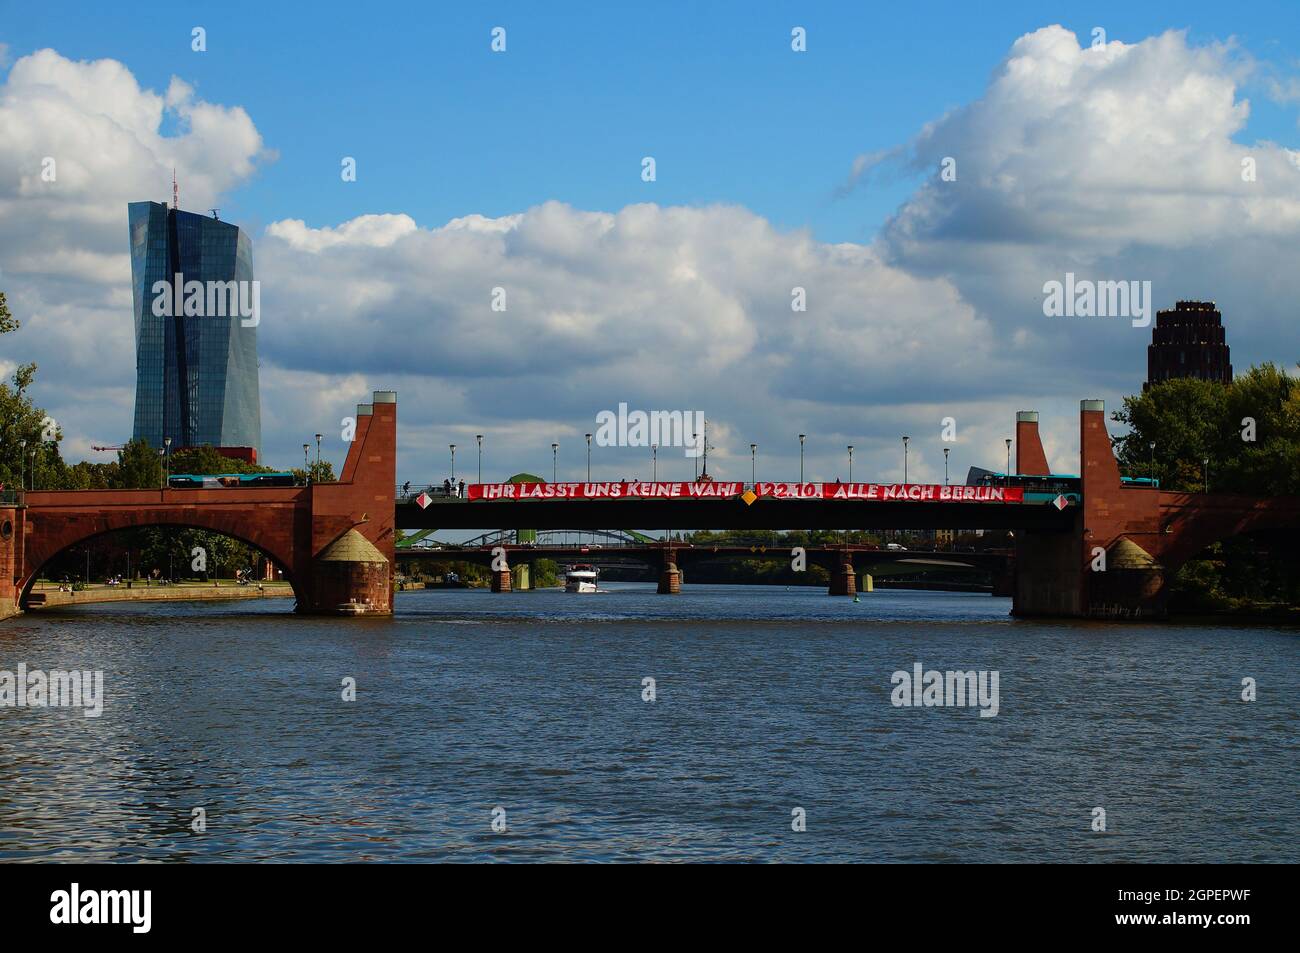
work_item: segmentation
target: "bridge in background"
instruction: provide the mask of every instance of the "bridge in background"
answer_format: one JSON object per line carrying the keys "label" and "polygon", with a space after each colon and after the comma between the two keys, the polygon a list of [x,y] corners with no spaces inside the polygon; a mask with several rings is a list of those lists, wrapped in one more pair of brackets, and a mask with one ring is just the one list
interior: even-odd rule
{"label": "bridge in background", "polygon": [[[258,548],[277,564],[296,591],[300,612],[390,613],[396,529],[482,529],[490,526],[602,530],[621,525],[649,529],[1006,529],[1015,531],[1014,571],[1008,584],[1017,615],[1145,617],[1164,615],[1168,578],[1187,560],[1218,540],[1259,530],[1300,530],[1300,497],[1262,498],[1220,494],[1179,493],[1123,486],[1099,401],[1082,401],[1080,415],[1080,504],[1064,506],[925,499],[660,498],[447,500],[425,506],[396,499],[396,394],[376,391],[373,404],[358,405],[357,432],[338,482],[293,488],[28,492],[12,504],[0,504],[0,617],[22,603],[41,570],[55,555],[88,539],[126,528],[160,525],[197,527],[223,533]],[[1016,473],[1049,475],[1034,413],[1020,413],[1016,425]],[[680,590],[680,561],[696,558],[689,546],[668,539],[658,546],[661,592]],[[834,561],[832,592],[853,592],[861,549],[827,548]]]}
{"label": "bridge in background", "polygon": [[623,538],[609,544],[518,543],[502,538],[468,545],[405,549],[398,552],[399,564],[422,560],[463,562],[491,567],[505,565],[491,573],[491,585],[494,593],[521,588],[518,575],[511,570],[544,559],[567,563],[624,564],[631,562],[653,568],[662,567],[658,590],[662,593],[678,592],[685,579],[686,569],[705,562],[736,559],[790,562],[799,557],[806,566],[821,566],[831,574],[830,593],[834,595],[855,595],[858,579],[885,564],[926,570],[939,569],[988,572],[994,577],[994,594],[1011,595],[1008,573],[1014,557],[1009,551],[964,552],[891,550],[857,544],[808,546],[795,548],[768,544],[732,545],[695,544],[674,540],[647,542]]}

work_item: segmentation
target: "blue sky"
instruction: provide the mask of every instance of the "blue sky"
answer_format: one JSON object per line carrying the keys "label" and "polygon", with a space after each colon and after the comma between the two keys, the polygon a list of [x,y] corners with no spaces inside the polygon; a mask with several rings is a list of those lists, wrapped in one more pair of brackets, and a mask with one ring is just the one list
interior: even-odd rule
{"label": "blue sky", "polygon": [[[553,198],[586,209],[616,209],[641,200],[664,204],[739,203],[784,228],[809,228],[822,241],[867,241],[914,187],[917,176],[900,171],[846,197],[835,197],[854,157],[909,140],[924,122],[977,97],[1012,38],[1057,22],[1086,39],[1101,25],[1109,38],[1132,42],[1170,28],[1186,28],[1193,44],[1236,37],[1257,56],[1286,62],[1300,54],[1300,4],[1292,3],[942,3],[912,4],[724,2],[650,4],[429,3],[366,5],[326,1],[311,9],[265,3],[133,4],[130,17],[113,5],[10,4],[0,32],[13,57],[48,45],[75,59],[116,58],[128,64],[143,86],[164,90],[171,75],[183,77],[207,100],[244,105],[278,158],[225,200],[224,216],[250,225],[297,217],[316,227],[372,212],[405,212],[426,226],[471,213],[497,217]],[[1254,95],[1251,135],[1294,141],[1295,116]],[[359,180],[345,188],[337,173],[344,154],[358,158]],[[491,53],[489,31],[499,24],[507,29],[507,55]],[[640,181],[640,159],[647,154],[658,160],[658,182]],[[791,27],[808,30],[808,54],[791,54]],[[190,30],[198,24],[207,30],[208,52],[190,51]]]}
{"label": "blue sky", "polygon": [[[709,463],[720,477],[745,477],[751,440],[777,473],[797,472],[797,432],[808,432],[811,475],[841,477],[845,443],[855,444],[861,474],[899,477],[898,435],[913,434],[913,477],[942,478],[940,420],[959,419],[953,466],[998,466],[1016,409],[1037,409],[1060,470],[1076,469],[1078,399],[1104,397],[1112,408],[1141,387],[1148,334],[1123,321],[1048,321],[1041,308],[1044,283],[1073,272],[1099,280],[1151,280],[1156,308],[1186,297],[1220,302],[1238,371],[1266,359],[1293,366],[1300,355],[1293,308],[1300,286],[1291,251],[1300,240],[1300,4],[1036,3],[890,5],[850,3],[476,4],[132,4],[129,13],[111,6],[0,3],[0,283],[25,326],[0,351],[0,373],[28,358],[41,364],[35,396],[63,426],[65,457],[99,459],[88,447],[125,439],[135,387],[125,203],[170,196],[170,166],[178,163],[183,208],[219,208],[252,235],[265,317],[260,329],[264,456],[292,463],[305,435],[339,432],[338,421],[375,389],[399,390],[403,477],[442,472],[446,445],[488,433],[492,476],[547,471],[552,440],[573,467],[597,412],[618,407],[704,411],[717,449]],[[645,453],[611,450],[592,465],[596,477],[637,476]],[[938,160],[953,155],[962,171],[956,183],[937,182]],[[509,315],[485,307],[494,286],[510,289]],[[891,156],[848,189],[855,161]],[[46,156],[62,162],[57,184],[38,177]],[[791,314],[793,287],[807,288],[809,311]],[[807,29],[807,53],[790,51],[792,27]],[[641,181],[641,157],[656,158],[657,181]],[[507,29],[506,53],[489,49],[494,26]],[[342,157],[356,157],[357,181],[341,181]],[[191,51],[193,27],[206,29],[207,52]],[[1238,165],[1258,161],[1259,179],[1244,182]],[[1093,28],[1103,27],[1109,46],[1090,49]]]}

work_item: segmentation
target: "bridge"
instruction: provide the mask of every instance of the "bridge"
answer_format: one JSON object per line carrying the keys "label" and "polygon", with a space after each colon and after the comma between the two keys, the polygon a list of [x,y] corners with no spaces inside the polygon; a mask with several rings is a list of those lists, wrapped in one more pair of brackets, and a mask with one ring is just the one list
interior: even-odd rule
{"label": "bridge", "polygon": [[376,391],[372,403],[357,406],[357,428],[338,482],[293,487],[135,490],[29,491],[14,506],[0,506],[0,579],[13,585],[0,595],[0,619],[6,606],[23,605],[42,568],[59,553],[97,537],[126,529],[150,526],[187,527],[215,531],[255,547],[277,566],[294,589],[298,611],[355,615],[391,613],[394,546],[393,497],[396,451],[396,394]]}
{"label": "bridge", "polygon": [[789,547],[760,541],[749,544],[698,544],[676,540],[648,541],[602,531],[591,534],[609,542],[591,543],[553,541],[547,538],[579,535],[570,530],[539,533],[537,542],[516,543],[513,531],[499,531],[462,544],[403,548],[398,553],[399,564],[422,560],[455,561],[491,567],[491,587],[494,592],[511,591],[517,584],[511,569],[545,559],[559,562],[625,565],[629,563],[661,568],[658,591],[662,593],[679,592],[689,566],[716,560],[741,559],[793,562],[797,559],[805,566],[821,566],[831,574],[830,593],[834,595],[855,595],[858,577],[882,564],[900,565],[921,569],[946,569],[990,572],[995,580],[994,594],[1010,595],[1008,572],[1012,563],[1012,553],[1000,550],[977,552],[890,550],[870,545],[854,544]]}
{"label": "bridge", "polygon": [[[91,538],[126,528],[156,525],[197,527],[227,534],[259,549],[280,568],[295,590],[299,612],[359,614],[391,613],[396,530],[479,529],[492,526],[600,530],[621,526],[666,530],[717,529],[1006,529],[1015,531],[1014,567],[1004,580],[1015,614],[1128,618],[1163,616],[1169,579],[1183,563],[1216,541],[1259,530],[1300,530],[1300,499],[1175,492],[1124,486],[1107,431],[1102,401],[1080,402],[1080,492],[1077,506],[1023,502],[1008,489],[999,497],[972,498],[968,488],[851,484],[718,484],[704,491],[691,484],[557,484],[506,491],[501,484],[468,487],[467,497],[399,496],[396,483],[396,394],[378,390],[372,403],[357,406],[357,431],[338,482],[291,488],[27,492],[0,510],[0,616],[21,606],[43,566],[59,553]],[[1016,473],[1050,475],[1034,412],[1021,412],[1016,422]],[[690,546],[670,539],[656,546],[662,593],[680,591],[681,564],[700,557]],[[830,547],[814,555],[833,564],[831,593],[850,594],[864,549]],[[509,589],[509,560],[527,558],[506,546],[494,575],[494,589]]]}

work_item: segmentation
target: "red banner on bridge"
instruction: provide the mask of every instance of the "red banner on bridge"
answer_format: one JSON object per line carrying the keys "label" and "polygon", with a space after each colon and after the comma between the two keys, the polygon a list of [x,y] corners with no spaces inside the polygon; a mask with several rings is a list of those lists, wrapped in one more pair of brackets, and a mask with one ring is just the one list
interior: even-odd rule
{"label": "red banner on bridge", "polygon": [[740,497],[750,488],[756,498],[832,500],[865,500],[887,502],[958,502],[1023,503],[1023,489],[1018,487],[978,486],[948,486],[927,484],[821,483],[783,483],[761,482],[751,486],[738,482],[614,482],[610,483],[516,483],[472,484],[465,486],[468,500],[510,500],[679,499],[712,499]]}

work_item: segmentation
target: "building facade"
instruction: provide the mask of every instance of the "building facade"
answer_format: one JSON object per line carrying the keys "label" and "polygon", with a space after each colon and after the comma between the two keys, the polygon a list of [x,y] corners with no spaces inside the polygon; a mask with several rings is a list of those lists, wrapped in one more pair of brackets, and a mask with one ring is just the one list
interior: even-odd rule
{"label": "building facade", "polygon": [[260,450],[260,403],[256,334],[261,298],[253,277],[251,241],[237,226],[153,201],[128,204],[137,364],[137,382],[133,435],[160,450],[170,437],[172,449],[210,445],[221,448],[252,448],[255,457]]}
{"label": "building facade", "polygon": [[1174,378],[1188,377],[1229,383],[1233,378],[1229,347],[1226,343],[1221,313],[1212,302],[1178,301],[1174,310],[1159,310],[1148,351],[1148,375],[1144,390],[1153,384]]}

